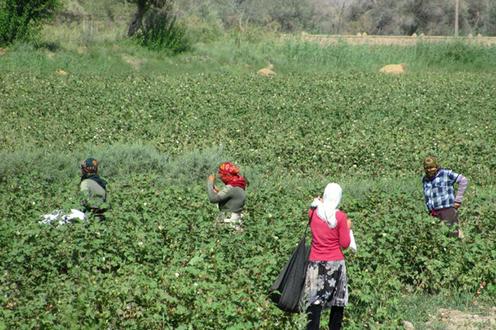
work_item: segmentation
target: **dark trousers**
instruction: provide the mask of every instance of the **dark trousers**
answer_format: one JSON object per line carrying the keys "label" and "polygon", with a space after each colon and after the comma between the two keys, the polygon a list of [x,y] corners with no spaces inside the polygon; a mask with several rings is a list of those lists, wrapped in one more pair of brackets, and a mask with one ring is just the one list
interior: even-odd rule
{"label": "dark trousers", "polygon": [[[307,330],[319,330],[320,324],[320,318],[322,310],[322,305],[310,305],[307,310],[308,319]],[[344,314],[344,307],[336,306],[332,306],[330,315],[329,324],[329,330],[340,330]]]}
{"label": "dark trousers", "polygon": [[92,208],[89,209],[89,210],[93,216],[97,219],[101,221],[105,221],[105,215],[106,209]]}
{"label": "dark trousers", "polygon": [[[437,218],[438,218],[449,226],[457,225],[458,223],[458,212],[455,208],[451,207],[447,208],[436,210],[431,211],[431,215]],[[459,237],[460,235],[459,231],[457,228],[452,234],[452,236]]]}
{"label": "dark trousers", "polygon": [[431,215],[438,218],[445,223],[449,225],[453,225],[458,223],[458,214],[456,209],[452,207],[448,208],[447,208],[436,210],[431,211]]}

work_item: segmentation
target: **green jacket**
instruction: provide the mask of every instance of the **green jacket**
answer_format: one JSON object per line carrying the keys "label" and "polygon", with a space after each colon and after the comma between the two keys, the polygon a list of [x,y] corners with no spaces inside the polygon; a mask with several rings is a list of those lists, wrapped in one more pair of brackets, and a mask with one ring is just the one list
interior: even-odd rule
{"label": "green jacket", "polygon": [[103,211],[109,208],[107,194],[106,190],[98,184],[98,183],[91,179],[86,179],[80,182],[80,199],[81,203],[84,207],[85,212],[92,210],[99,210]]}
{"label": "green jacket", "polygon": [[213,189],[214,185],[210,182],[208,182],[207,188],[209,200],[212,203],[217,203],[220,211],[226,211],[231,212],[238,213],[242,211],[244,207],[246,196],[245,190],[239,187],[234,187],[227,184],[221,191],[217,192]]}

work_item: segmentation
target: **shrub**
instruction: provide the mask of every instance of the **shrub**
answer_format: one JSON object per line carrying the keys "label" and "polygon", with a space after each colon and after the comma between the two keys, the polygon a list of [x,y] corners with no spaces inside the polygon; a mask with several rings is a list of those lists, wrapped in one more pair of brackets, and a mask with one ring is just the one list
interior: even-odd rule
{"label": "shrub", "polygon": [[140,44],[152,50],[168,50],[175,54],[186,51],[190,49],[190,42],[186,35],[186,29],[184,26],[177,22],[176,17],[167,10],[150,10],[145,17],[141,33],[138,38]]}
{"label": "shrub", "polygon": [[56,10],[60,5],[59,0],[0,0],[0,44],[9,44],[16,40],[25,40],[30,39],[35,35],[42,23],[52,18]]}

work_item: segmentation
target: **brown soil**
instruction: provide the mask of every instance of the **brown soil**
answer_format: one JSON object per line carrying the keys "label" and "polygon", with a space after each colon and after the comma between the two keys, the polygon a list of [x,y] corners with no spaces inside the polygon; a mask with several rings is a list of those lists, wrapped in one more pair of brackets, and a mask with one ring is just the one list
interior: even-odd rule
{"label": "brown soil", "polygon": [[436,315],[434,315],[426,325],[428,329],[438,329],[440,328],[448,330],[459,330],[496,329],[496,307],[491,307],[488,311],[481,315],[449,309],[439,309]]}
{"label": "brown soil", "polygon": [[411,36],[383,36],[362,34],[354,35],[314,35],[302,33],[301,38],[305,41],[314,41],[324,45],[334,44],[338,42],[343,41],[349,44],[387,45],[414,45],[418,42],[425,42],[432,43],[447,42],[455,40],[462,40],[470,44],[489,45],[496,45],[496,37],[485,37],[481,36],[471,37],[458,37],[458,38],[447,36],[426,36],[422,35],[418,36],[415,35]]}

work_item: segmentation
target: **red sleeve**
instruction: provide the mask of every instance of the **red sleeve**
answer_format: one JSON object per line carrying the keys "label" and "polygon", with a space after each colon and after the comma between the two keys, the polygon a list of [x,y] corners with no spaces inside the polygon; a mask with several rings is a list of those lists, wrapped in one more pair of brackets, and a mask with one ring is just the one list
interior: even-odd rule
{"label": "red sleeve", "polygon": [[344,212],[338,211],[336,215],[337,220],[337,224],[339,235],[339,243],[341,247],[345,249],[349,247],[350,243],[350,230],[348,227],[347,219],[348,219],[346,214]]}

